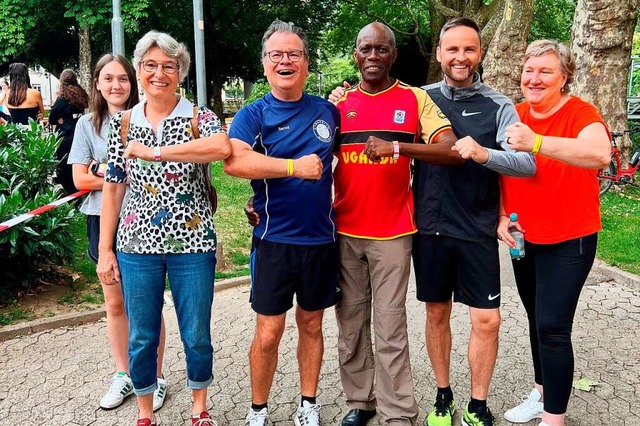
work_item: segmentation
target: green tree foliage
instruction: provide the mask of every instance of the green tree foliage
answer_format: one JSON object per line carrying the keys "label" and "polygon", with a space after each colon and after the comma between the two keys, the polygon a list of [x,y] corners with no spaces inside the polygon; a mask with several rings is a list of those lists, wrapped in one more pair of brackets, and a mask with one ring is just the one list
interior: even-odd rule
{"label": "green tree foliage", "polygon": [[534,3],[534,12],[530,34],[530,41],[541,39],[554,39],[571,45],[571,29],[577,0],[536,0]]}
{"label": "green tree foliage", "polygon": [[0,74],[6,74],[10,62],[24,62],[30,65],[38,64],[57,74],[68,64],[73,64],[78,53],[77,38],[72,26],[73,22],[64,16],[65,9],[57,3],[35,0],[0,0]]}
{"label": "green tree foliage", "polygon": [[406,43],[412,38],[417,46],[425,46],[429,51],[428,42],[430,35],[428,6],[424,0],[375,0],[371,1],[357,0],[338,0],[336,10],[330,28],[327,33],[322,47],[331,53],[351,54],[355,45],[357,35],[360,29],[367,24],[374,21],[382,22],[389,26],[395,33],[398,46]]}

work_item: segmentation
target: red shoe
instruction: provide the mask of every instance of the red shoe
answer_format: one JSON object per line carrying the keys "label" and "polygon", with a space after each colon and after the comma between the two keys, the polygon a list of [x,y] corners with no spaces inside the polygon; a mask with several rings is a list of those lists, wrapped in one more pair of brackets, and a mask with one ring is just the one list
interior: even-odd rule
{"label": "red shoe", "polygon": [[217,426],[217,424],[213,418],[211,417],[207,411],[202,411],[198,417],[192,416],[191,421],[191,425],[194,426]]}
{"label": "red shoe", "polygon": [[158,426],[157,422],[155,421],[152,422],[151,420],[147,418],[142,418],[144,419],[138,419],[137,422],[137,426]]}

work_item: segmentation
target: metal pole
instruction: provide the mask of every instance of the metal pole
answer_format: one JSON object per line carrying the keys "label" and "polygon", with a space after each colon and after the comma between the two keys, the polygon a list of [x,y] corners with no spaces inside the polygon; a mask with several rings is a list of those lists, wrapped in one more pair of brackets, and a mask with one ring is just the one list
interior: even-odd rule
{"label": "metal pole", "polygon": [[207,106],[206,73],[204,49],[204,32],[203,11],[203,5],[202,0],[193,0],[194,35],[195,41],[195,54],[196,58],[195,62],[197,82],[197,105],[200,107]]}
{"label": "metal pole", "polygon": [[117,54],[124,55],[125,51],[124,46],[124,33],[123,24],[120,13],[120,0],[113,0],[113,7],[112,30],[112,51]]}

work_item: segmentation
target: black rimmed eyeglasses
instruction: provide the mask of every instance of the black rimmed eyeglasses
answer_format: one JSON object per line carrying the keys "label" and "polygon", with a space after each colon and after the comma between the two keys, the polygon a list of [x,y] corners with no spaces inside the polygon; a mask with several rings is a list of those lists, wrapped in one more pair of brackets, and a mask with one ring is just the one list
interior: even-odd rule
{"label": "black rimmed eyeglasses", "polygon": [[153,60],[147,60],[141,62],[143,69],[147,72],[154,73],[160,65],[164,73],[168,74],[172,74],[176,73],[179,69],[179,65],[177,63],[171,62],[160,63]]}
{"label": "black rimmed eyeglasses", "polygon": [[277,50],[273,50],[265,53],[264,57],[265,56],[269,57],[269,58],[273,63],[277,64],[283,59],[284,55],[288,55],[287,56],[291,62],[298,62],[305,54],[303,50],[295,50],[285,51]]}

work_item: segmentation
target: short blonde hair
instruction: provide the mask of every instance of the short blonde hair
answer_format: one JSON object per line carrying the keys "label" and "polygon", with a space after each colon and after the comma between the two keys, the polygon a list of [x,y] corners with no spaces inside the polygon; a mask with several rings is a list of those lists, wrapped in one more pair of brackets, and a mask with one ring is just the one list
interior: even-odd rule
{"label": "short blonde hair", "polygon": [[168,34],[152,30],[145,34],[138,42],[134,51],[133,66],[137,71],[143,58],[151,48],[156,47],[160,48],[167,56],[176,60],[179,66],[179,79],[181,83],[188,74],[190,63],[190,55],[185,45],[177,41]]}
{"label": "short blonde hair", "polygon": [[529,44],[526,50],[524,58],[525,63],[529,58],[543,56],[550,53],[554,54],[559,58],[561,70],[567,77],[566,82],[562,89],[563,92],[568,91],[568,86],[573,82],[576,66],[575,58],[569,48],[564,44],[553,40],[544,39],[540,40],[537,40]]}

